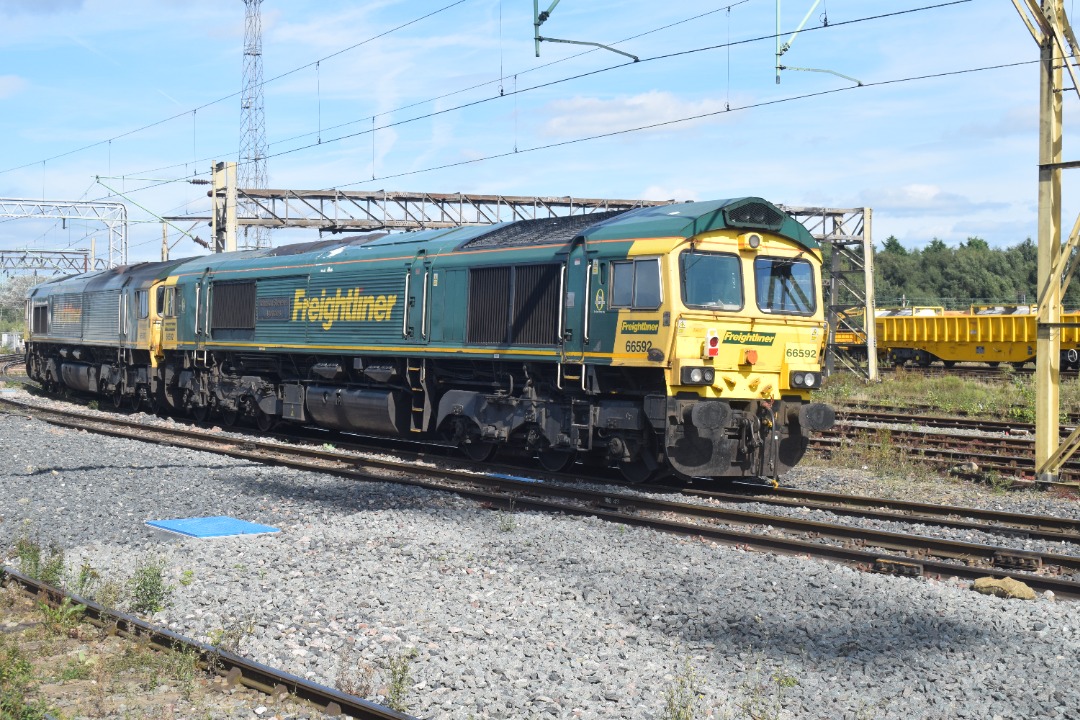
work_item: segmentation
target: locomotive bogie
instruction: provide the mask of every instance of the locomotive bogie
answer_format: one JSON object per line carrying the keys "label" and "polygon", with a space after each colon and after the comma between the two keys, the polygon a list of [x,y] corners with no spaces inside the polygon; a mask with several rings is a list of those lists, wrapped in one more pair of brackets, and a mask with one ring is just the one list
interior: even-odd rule
{"label": "locomotive bogie", "polygon": [[[281,420],[361,432],[449,440],[475,459],[485,459],[498,448],[537,456],[551,470],[581,459],[619,467],[628,478],[640,480],[668,471],[686,477],[777,476],[800,459],[810,431],[831,425],[831,409],[809,402],[820,381],[820,353],[824,338],[820,290],[820,251],[807,231],[766,201],[748,198],[606,214],[387,236],[370,242],[333,241],[115,270],[105,297],[88,292],[93,281],[75,278],[34,288],[27,306],[32,322],[31,376],[75,389],[151,400],[204,419],[216,413],[229,425],[245,415],[265,430]],[[55,345],[55,331],[77,326],[84,332]],[[71,306],[86,311],[76,322]],[[62,354],[92,353],[90,360]]]}

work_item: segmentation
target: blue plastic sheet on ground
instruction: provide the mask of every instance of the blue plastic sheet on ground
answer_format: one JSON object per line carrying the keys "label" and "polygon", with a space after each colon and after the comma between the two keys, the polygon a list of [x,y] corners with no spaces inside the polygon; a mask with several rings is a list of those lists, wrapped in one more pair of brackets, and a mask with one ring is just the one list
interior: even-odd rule
{"label": "blue plastic sheet on ground", "polygon": [[280,532],[277,528],[241,520],[227,516],[215,516],[175,519],[146,521],[146,524],[152,527],[186,536],[198,538],[228,537],[232,536],[274,533]]}

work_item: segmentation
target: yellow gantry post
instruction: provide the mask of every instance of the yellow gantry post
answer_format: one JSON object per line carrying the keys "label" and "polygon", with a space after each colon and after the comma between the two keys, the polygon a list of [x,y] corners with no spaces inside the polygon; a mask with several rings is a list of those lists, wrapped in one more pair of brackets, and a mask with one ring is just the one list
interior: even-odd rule
{"label": "yellow gantry post", "polygon": [[1055,41],[1053,28],[1060,27],[1063,0],[1049,0],[1043,4],[1044,17],[1051,30],[1043,35],[1041,46],[1040,81],[1038,245],[1038,291],[1039,303],[1036,360],[1036,467],[1038,480],[1055,481],[1058,475],[1058,467],[1050,463],[1059,445],[1059,393],[1061,298],[1061,277],[1051,271],[1060,263],[1061,243],[1060,219],[1061,200],[1062,84],[1062,52]]}

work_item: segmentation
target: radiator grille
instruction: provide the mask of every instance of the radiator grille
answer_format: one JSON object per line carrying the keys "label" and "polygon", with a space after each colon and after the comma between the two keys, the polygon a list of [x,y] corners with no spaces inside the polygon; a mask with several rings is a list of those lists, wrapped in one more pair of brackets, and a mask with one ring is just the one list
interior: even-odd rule
{"label": "radiator grille", "polygon": [[555,345],[558,328],[559,298],[558,287],[560,266],[555,264],[545,265],[521,266],[515,268],[514,279],[514,295],[513,322],[511,330],[511,343],[515,345]]}
{"label": "radiator grille", "polygon": [[544,264],[507,267],[471,269],[469,277],[469,309],[467,342],[476,344],[553,345],[557,343],[559,305],[559,284],[560,264]]}
{"label": "radiator grille", "polygon": [[45,331],[51,334],[63,337],[79,338],[82,334],[83,306],[83,295],[76,293],[54,295],[53,299],[51,323],[46,319],[46,327]]}
{"label": "radiator grille", "polygon": [[211,316],[211,329],[255,329],[255,305],[256,285],[254,281],[243,282],[218,282],[213,284],[213,288]]}
{"label": "radiator grille", "polygon": [[506,342],[509,323],[510,305],[510,287],[511,269],[507,267],[469,269],[469,296],[467,341],[471,343],[484,344],[502,344]]}
{"label": "radiator grille", "polygon": [[767,204],[756,202],[748,202],[748,203],[724,210],[728,224],[737,227],[741,226],[776,230],[780,228],[784,220],[784,216],[775,208]]}

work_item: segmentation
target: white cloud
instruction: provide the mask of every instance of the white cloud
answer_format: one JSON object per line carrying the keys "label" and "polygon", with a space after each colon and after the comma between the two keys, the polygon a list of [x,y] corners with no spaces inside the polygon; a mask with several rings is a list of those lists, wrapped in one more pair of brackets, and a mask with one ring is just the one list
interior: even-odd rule
{"label": "white cloud", "polygon": [[[603,99],[595,97],[578,97],[553,102],[547,107],[552,116],[542,127],[546,135],[557,137],[578,137],[600,134],[616,130],[652,125],[710,113],[722,113],[725,109],[725,102],[717,99],[708,99],[697,101],[684,100],[669,92],[653,90],[642,94],[612,99]],[[678,125],[679,130],[702,121],[688,121]]]}
{"label": "white cloud", "polygon": [[0,99],[4,99],[14,95],[21,91],[26,85],[26,81],[21,77],[13,75],[0,75]]}
{"label": "white cloud", "polygon": [[930,184],[910,184],[898,187],[884,188],[867,191],[861,194],[864,204],[874,208],[876,212],[881,212],[896,216],[963,216],[983,212],[1004,210],[1010,207],[1008,203],[993,201],[977,202],[963,195],[942,190],[939,186]]}

